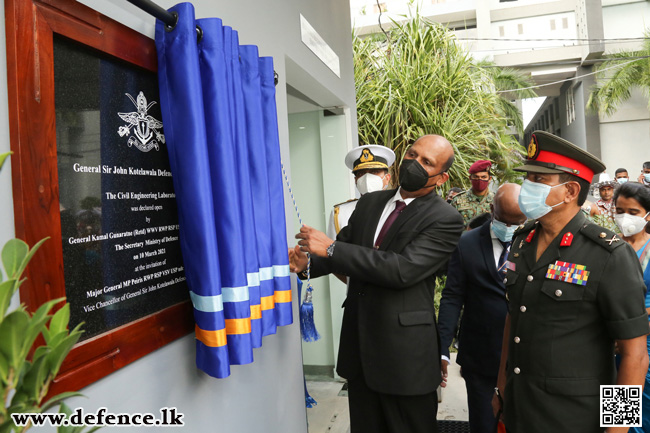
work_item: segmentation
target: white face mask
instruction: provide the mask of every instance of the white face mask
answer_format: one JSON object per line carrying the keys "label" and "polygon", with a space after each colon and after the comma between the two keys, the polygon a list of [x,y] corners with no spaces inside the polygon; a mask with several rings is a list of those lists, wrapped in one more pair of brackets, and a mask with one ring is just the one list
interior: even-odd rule
{"label": "white face mask", "polygon": [[356,185],[361,195],[371,192],[380,191],[384,189],[383,178],[379,176],[369,173],[365,174],[356,180]]}
{"label": "white face mask", "polygon": [[634,216],[626,213],[620,214],[615,214],[614,217],[616,223],[621,230],[622,234],[626,237],[632,236],[636,234],[641,232],[645,227],[647,222],[645,219],[650,212],[649,212],[644,216]]}

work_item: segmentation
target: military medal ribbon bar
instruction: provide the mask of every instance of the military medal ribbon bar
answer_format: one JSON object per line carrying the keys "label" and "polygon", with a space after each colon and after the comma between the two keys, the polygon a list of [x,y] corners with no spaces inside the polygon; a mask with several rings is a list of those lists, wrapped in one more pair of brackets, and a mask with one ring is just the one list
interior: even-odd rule
{"label": "military medal ribbon bar", "polygon": [[560,261],[556,261],[554,264],[550,264],[547,270],[546,278],[584,286],[587,284],[588,277],[590,272],[586,270],[586,266],[577,264]]}

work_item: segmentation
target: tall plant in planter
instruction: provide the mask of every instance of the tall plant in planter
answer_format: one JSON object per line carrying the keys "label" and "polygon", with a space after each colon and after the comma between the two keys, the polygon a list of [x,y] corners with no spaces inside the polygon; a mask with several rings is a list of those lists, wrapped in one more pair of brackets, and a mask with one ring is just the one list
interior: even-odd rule
{"label": "tall plant in planter", "polygon": [[[32,425],[17,426],[10,415],[16,413],[38,413],[46,411],[66,398],[79,394],[75,392],[68,392],[57,395],[45,400],[51,383],[57,374],[66,356],[82,334],[81,323],[71,331],[67,329],[70,312],[68,303],[51,315],[53,307],[64,301],[64,298],[55,299],[43,304],[32,315],[21,305],[12,311],[8,311],[13,296],[25,280],[22,276],[31,258],[46,239],[42,240],[30,249],[26,243],[18,239],[11,239],[2,248],[0,256],[4,272],[0,271],[0,390],[5,404],[0,407],[0,433],[26,431]],[[43,337],[44,343],[33,349],[34,344],[39,336]],[[0,169],[6,160],[9,154],[1,154],[0,159]],[[61,412],[70,411],[63,404]],[[79,430],[67,426],[66,431]]]}

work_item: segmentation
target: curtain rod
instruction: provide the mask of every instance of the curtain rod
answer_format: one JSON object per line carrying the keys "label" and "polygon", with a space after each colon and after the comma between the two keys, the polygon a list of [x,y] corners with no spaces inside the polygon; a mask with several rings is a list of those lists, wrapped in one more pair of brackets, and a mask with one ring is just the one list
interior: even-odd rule
{"label": "curtain rod", "polygon": [[[165,23],[168,29],[171,30],[175,27],[178,21],[178,14],[175,12],[170,12],[150,0],[125,0],[128,2]],[[198,41],[202,40],[203,32],[201,27],[197,25],[196,28]],[[277,86],[279,79],[277,72],[274,71],[274,84]]]}
{"label": "curtain rod", "polygon": [[174,28],[177,23],[178,19],[178,15],[171,13],[164,9],[160,6],[154,3],[150,0],[126,0],[130,3],[165,23],[168,27]]}
{"label": "curtain rod", "polygon": [[[168,30],[173,30],[178,22],[178,14],[175,12],[169,12],[150,0],[126,0],[130,3],[147,13],[162,21],[166,26]],[[196,26],[197,38],[198,41],[202,40],[203,32],[199,25]]]}

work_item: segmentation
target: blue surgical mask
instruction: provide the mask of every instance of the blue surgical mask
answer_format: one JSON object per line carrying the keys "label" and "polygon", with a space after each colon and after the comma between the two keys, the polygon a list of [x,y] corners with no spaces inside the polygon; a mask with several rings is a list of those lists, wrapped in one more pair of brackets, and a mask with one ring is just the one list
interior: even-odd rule
{"label": "blue surgical mask", "polygon": [[650,173],[645,173],[644,175],[644,179],[646,183],[650,183]]}
{"label": "blue surgical mask", "polygon": [[511,242],[513,237],[513,233],[514,233],[518,226],[514,225],[510,226],[498,220],[494,219],[491,227],[493,232],[498,239],[503,242]]}
{"label": "blue surgical mask", "polygon": [[617,178],[616,181],[620,184],[626,183],[628,180],[628,178],[624,177],[619,177],[621,178]]}
{"label": "blue surgical mask", "polygon": [[546,200],[552,188],[554,188],[565,184],[568,182],[552,186],[547,185],[542,183],[532,182],[525,178],[521,188],[518,200],[519,207],[526,217],[530,219],[537,219],[547,214],[555,207],[564,203],[563,201],[552,206],[546,204]]}

